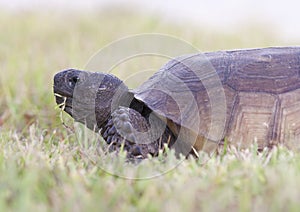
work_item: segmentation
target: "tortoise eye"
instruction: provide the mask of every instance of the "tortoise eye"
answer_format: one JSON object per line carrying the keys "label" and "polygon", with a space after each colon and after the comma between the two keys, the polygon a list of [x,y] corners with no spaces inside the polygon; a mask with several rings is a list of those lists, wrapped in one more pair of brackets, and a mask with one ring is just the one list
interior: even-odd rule
{"label": "tortoise eye", "polygon": [[69,81],[68,82],[70,87],[73,87],[71,88],[75,87],[76,83],[78,83],[80,79],[79,78],[78,76],[76,76],[69,78]]}

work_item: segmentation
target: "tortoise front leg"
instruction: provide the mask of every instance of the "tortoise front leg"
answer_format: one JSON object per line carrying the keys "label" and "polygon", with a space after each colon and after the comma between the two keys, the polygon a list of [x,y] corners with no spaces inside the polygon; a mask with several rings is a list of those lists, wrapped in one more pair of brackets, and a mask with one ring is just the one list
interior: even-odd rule
{"label": "tortoise front leg", "polygon": [[106,143],[110,145],[110,151],[119,151],[123,143],[124,144],[124,148],[127,152],[127,157],[131,158],[135,158],[137,157],[142,158],[146,158],[148,154],[155,156],[157,155],[160,147],[159,140],[151,141],[149,137],[142,137],[138,135],[134,132],[147,132],[149,129],[149,124],[145,118],[141,114],[134,110],[130,108],[123,107],[119,107],[118,110],[114,111],[111,116],[107,123],[103,128],[101,133]]}

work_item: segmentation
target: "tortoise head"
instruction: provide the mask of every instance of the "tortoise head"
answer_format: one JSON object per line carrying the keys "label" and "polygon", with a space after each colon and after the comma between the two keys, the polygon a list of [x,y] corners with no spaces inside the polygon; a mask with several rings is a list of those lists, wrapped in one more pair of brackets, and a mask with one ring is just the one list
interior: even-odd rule
{"label": "tortoise head", "polygon": [[95,72],[95,73],[71,69],[58,72],[54,77],[54,93],[56,97],[56,102],[61,108],[75,119],[75,121],[83,123],[89,128],[93,130],[98,130],[107,120],[110,116],[111,112],[119,105],[120,98],[128,93],[128,89],[120,79],[110,74],[101,73]]}

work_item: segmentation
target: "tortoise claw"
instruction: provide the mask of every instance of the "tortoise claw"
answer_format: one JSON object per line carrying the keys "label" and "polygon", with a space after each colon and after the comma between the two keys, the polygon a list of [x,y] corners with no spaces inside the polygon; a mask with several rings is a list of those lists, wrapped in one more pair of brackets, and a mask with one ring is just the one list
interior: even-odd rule
{"label": "tortoise claw", "polygon": [[134,146],[131,151],[131,153],[133,156],[137,156],[142,155],[141,148],[138,146]]}

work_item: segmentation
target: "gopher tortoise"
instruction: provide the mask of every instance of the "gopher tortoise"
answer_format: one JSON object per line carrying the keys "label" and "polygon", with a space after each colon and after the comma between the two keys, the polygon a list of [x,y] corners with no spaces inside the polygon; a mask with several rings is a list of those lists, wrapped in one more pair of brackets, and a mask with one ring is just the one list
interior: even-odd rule
{"label": "gopher tortoise", "polygon": [[300,47],[267,48],[212,52],[183,56],[171,60],[142,85],[136,89],[130,90],[119,78],[107,73],[95,73],[71,69],[61,71],[54,76],[54,92],[56,96],[56,102],[61,107],[78,122],[84,123],[87,127],[100,133],[112,151],[119,151],[122,146],[127,152],[128,157],[140,157],[145,158],[149,154],[156,156],[166,145],[185,155],[201,150],[211,150],[224,140],[232,144],[247,147],[255,141],[259,148],[269,147],[277,144],[284,144],[290,147],[295,147],[300,138]]}

